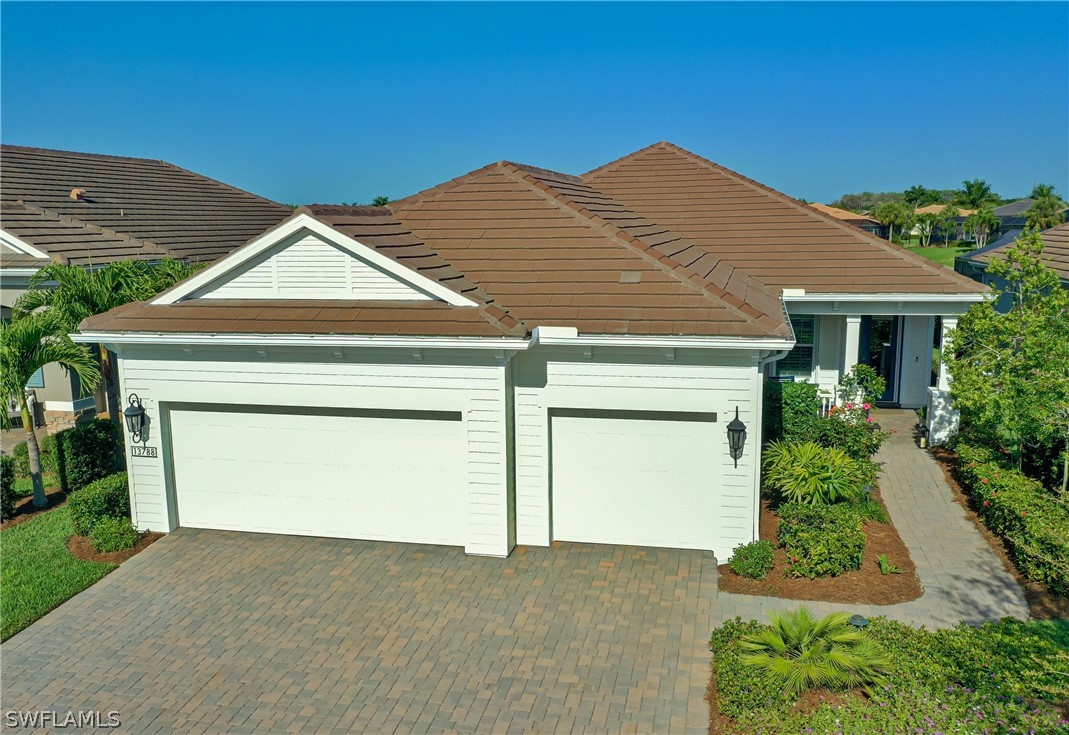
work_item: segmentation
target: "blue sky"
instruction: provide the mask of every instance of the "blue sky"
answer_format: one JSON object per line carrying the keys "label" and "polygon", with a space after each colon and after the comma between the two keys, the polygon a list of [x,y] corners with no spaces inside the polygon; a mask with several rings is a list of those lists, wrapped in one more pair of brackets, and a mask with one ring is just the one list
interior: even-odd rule
{"label": "blue sky", "polygon": [[502,158],[577,174],[659,140],[669,140],[795,196],[826,202],[847,191],[902,189],[914,184],[950,189],[966,178],[984,177],[1003,196],[1027,194],[1034,182],[1049,182],[1069,194],[1069,3],[1027,3],[469,4],[92,4],[2,3],[0,136],[5,143],[160,158],[287,203],[369,201],[378,194],[398,198]]}

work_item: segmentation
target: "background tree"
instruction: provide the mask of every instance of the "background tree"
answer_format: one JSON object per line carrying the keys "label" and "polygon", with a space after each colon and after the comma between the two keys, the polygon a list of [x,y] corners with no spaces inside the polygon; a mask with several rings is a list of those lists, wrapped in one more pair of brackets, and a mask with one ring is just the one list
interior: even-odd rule
{"label": "background tree", "polygon": [[1037,230],[1044,230],[1065,222],[1065,210],[1067,205],[1058,194],[1054,186],[1045,184],[1038,184],[1033,189],[1029,197],[1035,201],[1025,213],[1027,226]]}
{"label": "background tree", "polygon": [[389,197],[383,196],[378,196],[373,199],[372,206],[384,206],[389,205],[390,201]]}
{"label": "background tree", "polygon": [[[1060,475],[1063,493],[1069,480],[1069,359],[1069,290],[1061,288],[1056,272],[1044,265],[1040,258],[1044,244],[1036,232],[1028,232],[1003,257],[992,260],[987,271],[1006,284],[995,291],[994,298],[971,307],[951,334],[947,356],[954,406],[960,411],[962,431],[971,439],[998,449],[1006,447],[1018,467],[1030,468],[1037,479]],[[1037,471],[1038,460],[1061,456],[1061,473]],[[1013,304],[1009,311],[1001,314],[995,307],[1005,293]]]}
{"label": "background tree", "polygon": [[1001,222],[990,207],[986,206],[968,217],[965,221],[964,225],[965,229],[973,234],[977,247],[981,248],[985,246],[991,233],[993,232],[1000,226]]}
{"label": "background tree", "polygon": [[937,216],[938,220],[937,227],[943,234],[944,245],[949,245],[950,239],[956,239],[959,228],[959,224],[957,220],[960,216],[960,211],[954,204],[948,204],[941,210]]}
{"label": "background tree", "polygon": [[921,245],[925,247],[929,247],[931,242],[932,236],[936,229],[939,223],[939,215],[931,213],[923,213],[916,216],[917,224]]}
{"label": "background tree", "polygon": [[955,199],[955,203],[965,208],[978,210],[988,205],[998,202],[999,198],[992,190],[990,186],[985,180],[977,179],[973,180],[965,180]]}
{"label": "background tree", "polygon": [[[3,368],[0,383],[5,397],[14,397],[18,402],[25,431],[33,489],[33,505],[40,509],[47,505],[41,474],[40,451],[26,394],[25,387],[34,373],[50,363],[58,363],[78,377],[83,396],[95,389],[101,378],[99,365],[86,346],[76,344],[63,333],[63,328],[54,315],[46,312],[38,312],[0,323],[0,354]],[[4,430],[12,427],[6,399],[1,401],[0,418]]]}
{"label": "background tree", "polygon": [[931,204],[938,203],[941,199],[940,191],[928,189],[921,185],[916,185],[911,187],[903,193],[903,200],[908,204],[915,209],[921,207]]}
{"label": "background tree", "polygon": [[914,219],[913,209],[901,201],[896,202],[885,202],[879,205],[873,210],[872,215],[877,221],[889,228],[889,240],[894,241],[894,231],[897,226],[900,230],[906,230],[912,226]]}
{"label": "background tree", "polygon": [[[199,268],[173,259],[165,259],[152,265],[136,261],[123,261],[109,264],[96,269],[53,263],[41,269],[31,278],[30,289],[16,301],[12,312],[17,319],[35,311],[51,314],[59,336],[76,331],[81,321],[88,317],[134,301],[146,300],[192,274]],[[103,369],[109,414],[113,421],[119,421],[121,403],[118,392],[118,385],[110,356],[103,346],[97,344],[96,349]]]}

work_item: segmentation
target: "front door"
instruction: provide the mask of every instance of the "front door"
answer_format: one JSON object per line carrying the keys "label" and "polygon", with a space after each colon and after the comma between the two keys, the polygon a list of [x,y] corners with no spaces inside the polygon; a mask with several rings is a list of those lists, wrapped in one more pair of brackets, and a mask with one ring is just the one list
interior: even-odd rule
{"label": "front door", "polygon": [[862,317],[860,341],[860,361],[871,366],[886,382],[887,389],[877,400],[881,403],[898,403],[897,379],[898,375],[899,341],[901,326],[901,317],[882,316]]}

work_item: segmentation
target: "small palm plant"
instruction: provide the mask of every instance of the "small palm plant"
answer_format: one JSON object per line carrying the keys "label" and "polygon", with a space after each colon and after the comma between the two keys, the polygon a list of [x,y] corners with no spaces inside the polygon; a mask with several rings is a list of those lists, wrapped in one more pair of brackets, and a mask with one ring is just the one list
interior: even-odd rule
{"label": "small palm plant", "polygon": [[855,460],[838,448],[821,446],[811,442],[797,443],[773,442],[765,452],[764,468],[766,483],[779,493],[786,502],[820,505],[858,498],[870,476],[863,462]]}
{"label": "small palm plant", "polygon": [[744,664],[762,669],[772,683],[783,688],[787,694],[795,696],[806,690],[821,686],[844,689],[881,684],[890,662],[883,650],[862,631],[849,624],[849,616],[844,613],[835,613],[818,620],[804,605],[788,612],[772,611],[770,626],[741,640],[741,648],[746,652],[739,660]]}
{"label": "small palm plant", "polygon": [[34,312],[10,321],[0,322],[0,357],[2,361],[2,375],[0,387],[5,400],[0,400],[0,424],[6,429],[12,426],[6,397],[16,398],[20,407],[23,425],[25,430],[33,489],[33,505],[41,509],[47,505],[41,474],[40,451],[34,430],[34,421],[29,408],[25,387],[34,373],[48,364],[55,362],[76,374],[84,395],[95,389],[101,378],[100,366],[86,347],[76,344],[64,333],[62,325],[52,314]]}

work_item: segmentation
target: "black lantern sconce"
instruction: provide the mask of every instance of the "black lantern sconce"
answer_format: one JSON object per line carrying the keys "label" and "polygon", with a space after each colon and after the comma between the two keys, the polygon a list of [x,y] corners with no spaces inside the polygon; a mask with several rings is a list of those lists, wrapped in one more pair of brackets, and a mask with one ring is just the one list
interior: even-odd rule
{"label": "black lantern sconce", "polygon": [[140,400],[136,393],[131,393],[128,399],[129,405],[123,412],[127,427],[132,436],[132,440],[135,442],[141,441],[143,429],[145,425],[146,417],[144,409]]}
{"label": "black lantern sconce", "polygon": [[730,456],[734,461],[734,465],[737,469],[739,459],[742,455],[746,437],[746,426],[739,418],[739,410],[736,406],[736,414],[734,419],[728,423],[727,428]]}

